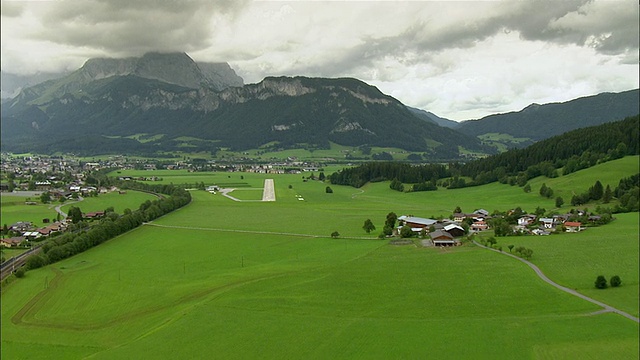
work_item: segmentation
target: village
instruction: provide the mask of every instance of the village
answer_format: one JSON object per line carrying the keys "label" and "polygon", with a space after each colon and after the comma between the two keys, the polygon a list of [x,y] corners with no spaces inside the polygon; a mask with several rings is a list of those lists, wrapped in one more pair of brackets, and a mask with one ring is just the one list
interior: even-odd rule
{"label": "village", "polygon": [[[24,204],[29,205],[73,201],[110,192],[123,192],[115,186],[102,186],[92,173],[102,170],[121,170],[134,169],[155,170],[159,167],[157,163],[138,160],[130,160],[123,156],[113,156],[108,159],[84,162],[73,156],[14,156],[2,153],[2,172],[6,177],[0,185],[0,191],[5,194],[10,193],[30,196]],[[610,218],[580,210],[565,214],[528,214],[517,208],[506,212],[490,214],[486,209],[478,209],[470,213],[454,212],[445,219],[430,219],[406,214],[397,218],[399,226],[389,235],[400,238],[417,237],[422,239],[423,246],[460,246],[464,237],[471,234],[494,230],[497,236],[528,235],[549,235],[555,233],[583,231],[586,227],[608,222]],[[57,219],[42,219],[43,227],[35,227],[33,219],[27,219],[11,224],[3,224],[0,246],[9,247],[27,247],[34,243],[67,231],[72,221],[58,208]],[[267,164],[219,164],[214,167],[217,171],[279,174],[311,172],[310,179],[316,180],[312,173],[323,169],[317,164],[302,162],[290,157],[286,162]],[[179,161],[163,166],[166,170],[176,170],[203,171],[202,166],[184,161]],[[140,177],[122,176],[118,180],[157,181],[162,179],[157,176]],[[82,215],[82,221],[92,221],[104,217],[104,212],[91,212]],[[210,186],[206,190],[215,193],[215,189]],[[324,180],[323,172],[318,180]]]}
{"label": "village", "polygon": [[[546,217],[533,214],[517,214],[523,212],[519,209],[510,210],[505,214],[497,214],[491,215],[486,209],[478,209],[471,213],[465,213],[457,212],[450,215],[449,219],[434,219],[418,217],[411,215],[404,215],[397,217],[398,225],[394,230],[393,235],[403,238],[414,237],[421,237],[423,246],[457,246],[462,244],[462,240],[465,236],[483,232],[492,229],[492,224],[503,227],[503,232],[496,232],[496,236],[514,236],[531,235],[544,236],[561,233],[576,233],[584,230],[589,226],[597,226],[610,221],[610,215],[603,216],[587,212],[579,209],[567,214],[556,214]],[[510,217],[516,219],[515,225],[505,220]]]}

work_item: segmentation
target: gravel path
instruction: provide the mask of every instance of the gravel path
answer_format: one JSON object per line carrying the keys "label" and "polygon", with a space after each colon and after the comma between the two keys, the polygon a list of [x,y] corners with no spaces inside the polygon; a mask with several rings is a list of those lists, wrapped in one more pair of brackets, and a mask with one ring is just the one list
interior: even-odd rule
{"label": "gravel path", "polygon": [[523,262],[533,269],[540,278],[547,283],[563,291],[578,297],[602,307],[603,310],[592,314],[603,312],[614,312],[636,322],[640,322],[639,318],[601,302],[584,295],[572,289],[563,286],[556,283],[550,279],[534,264],[524,259],[509,253],[504,252],[482,245],[474,240],[473,243],[480,247],[506,255]]}

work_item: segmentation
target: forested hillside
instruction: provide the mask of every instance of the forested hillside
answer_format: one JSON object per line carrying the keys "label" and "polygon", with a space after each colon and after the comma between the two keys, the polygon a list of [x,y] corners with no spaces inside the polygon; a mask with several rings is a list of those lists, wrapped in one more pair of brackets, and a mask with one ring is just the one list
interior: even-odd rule
{"label": "forested hillside", "polygon": [[538,141],[562,134],[571,130],[599,125],[604,123],[616,121],[639,113],[638,107],[640,93],[637,89],[616,93],[602,93],[597,95],[584,97],[561,103],[539,104],[533,104],[520,111],[501,114],[490,115],[479,120],[462,122],[457,130],[470,135],[477,136],[490,133],[508,134],[516,138],[525,138]]}
{"label": "forested hillside", "polygon": [[[360,187],[370,181],[396,180],[406,183],[421,184],[428,183],[427,186],[419,186],[413,190],[420,189],[433,190],[437,180],[450,178],[438,184],[450,188],[480,185],[496,181],[524,186],[529,179],[542,175],[549,177],[557,177],[561,168],[564,175],[607,161],[620,158],[624,156],[640,154],[640,116],[633,116],[617,122],[576,130],[539,142],[524,149],[515,149],[496,155],[466,163],[452,163],[447,166],[436,164],[416,166],[397,163],[369,163],[357,167],[340,170],[330,176],[331,183]],[[467,181],[462,177],[472,178]]]}
{"label": "forested hillside", "polygon": [[626,155],[635,155],[640,153],[640,116],[633,116],[617,122],[604,124],[597,126],[575,130],[534,144],[524,149],[515,149],[496,155],[470,162],[460,167],[460,175],[467,176],[473,178],[475,184],[481,184],[496,181],[506,182],[515,180],[523,186],[527,179],[542,175],[553,177],[556,169],[563,168],[563,175],[572,172],[595,165],[596,163],[622,157]]}

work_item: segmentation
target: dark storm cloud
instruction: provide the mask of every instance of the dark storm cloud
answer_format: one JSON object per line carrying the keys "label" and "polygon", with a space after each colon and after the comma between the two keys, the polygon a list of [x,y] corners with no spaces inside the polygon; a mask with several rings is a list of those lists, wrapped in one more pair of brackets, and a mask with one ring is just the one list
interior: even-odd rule
{"label": "dark storm cloud", "polygon": [[88,1],[63,1],[51,6],[42,18],[43,31],[36,34],[39,39],[70,46],[85,47],[101,49],[114,54],[139,54],[150,50],[171,51],[189,51],[208,47],[211,32],[216,20],[221,17],[233,16],[247,1],[176,1],[138,0],[134,1],[124,0],[90,0]]}

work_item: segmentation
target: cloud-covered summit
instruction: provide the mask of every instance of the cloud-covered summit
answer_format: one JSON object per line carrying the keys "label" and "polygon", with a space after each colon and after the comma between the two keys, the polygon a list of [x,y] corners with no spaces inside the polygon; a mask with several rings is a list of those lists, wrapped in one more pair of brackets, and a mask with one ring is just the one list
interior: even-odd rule
{"label": "cloud-covered summit", "polygon": [[608,1],[338,1],[165,1],[85,0],[81,1],[2,2],[2,69],[4,73],[22,74],[51,71],[72,70],[91,57],[121,57],[138,56],[150,51],[185,51],[197,61],[228,62],[247,82],[257,82],[269,75],[348,76],[360,78],[414,106],[425,108],[447,117],[459,119],[482,116],[484,107],[492,112],[518,109],[532,102],[559,101],[605,91],[620,91],[638,86],[639,4],[632,0]]}

